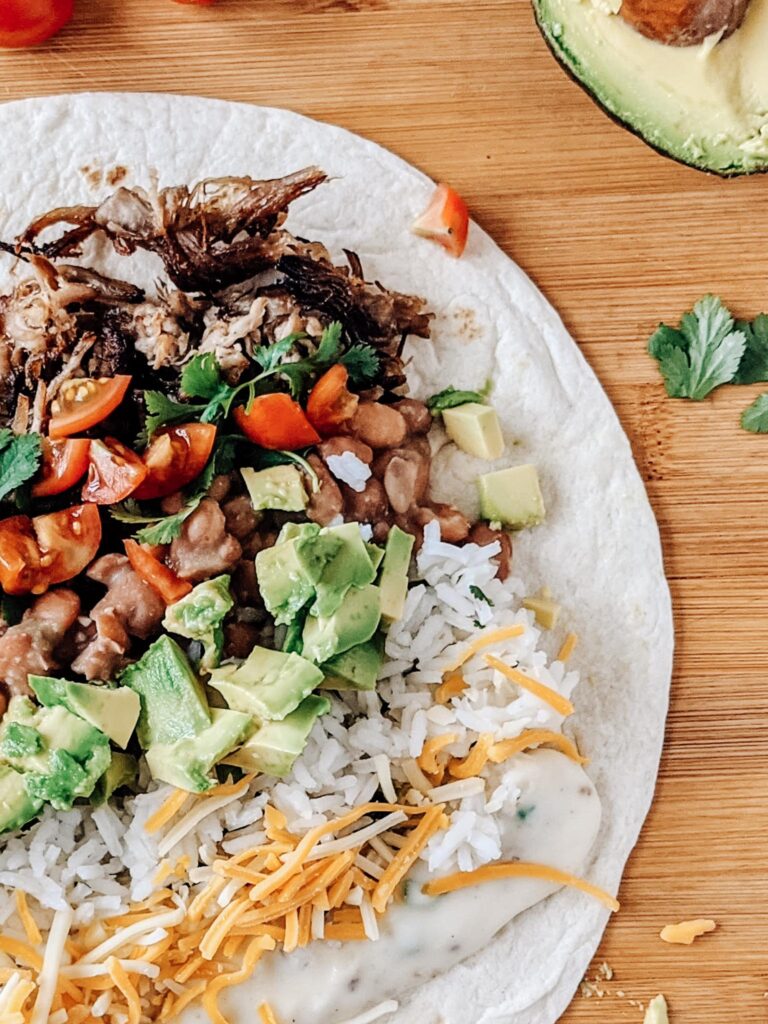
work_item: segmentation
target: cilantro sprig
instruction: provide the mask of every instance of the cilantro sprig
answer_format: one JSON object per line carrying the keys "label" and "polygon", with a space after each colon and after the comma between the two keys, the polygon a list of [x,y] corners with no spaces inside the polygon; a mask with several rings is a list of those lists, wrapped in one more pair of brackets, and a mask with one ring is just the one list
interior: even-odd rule
{"label": "cilantro sprig", "polygon": [[18,435],[8,428],[0,428],[0,501],[19,489],[35,475],[39,467],[42,456],[42,440],[39,434],[33,433]]}
{"label": "cilantro sprig", "polygon": [[487,389],[483,392],[456,389],[453,385],[427,399],[426,404],[433,416],[439,416],[442,411],[470,403],[484,404],[487,400]]}

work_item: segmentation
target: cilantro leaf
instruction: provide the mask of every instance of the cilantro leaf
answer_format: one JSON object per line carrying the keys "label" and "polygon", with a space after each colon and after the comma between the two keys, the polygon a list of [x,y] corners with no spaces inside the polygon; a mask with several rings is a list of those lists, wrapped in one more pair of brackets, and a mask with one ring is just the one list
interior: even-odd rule
{"label": "cilantro leaf", "polygon": [[311,360],[319,366],[326,366],[338,361],[340,351],[343,326],[340,322],[334,321],[324,329],[317,349]]}
{"label": "cilantro leaf", "polygon": [[181,384],[182,393],[187,396],[210,400],[217,396],[221,388],[223,381],[220,367],[214,355],[210,353],[195,355],[186,365],[182,373]]}
{"label": "cilantro leaf", "polygon": [[5,427],[0,437],[0,499],[4,498],[34,476],[40,464],[42,453],[41,435],[34,433],[15,435]]}
{"label": "cilantro leaf", "polygon": [[159,429],[166,425],[192,419],[207,407],[203,405],[179,402],[169,397],[163,392],[150,390],[143,392],[146,410],[144,427],[137,439],[137,444],[141,445],[147,443]]}
{"label": "cilantro leaf", "polygon": [[768,433],[768,393],[763,393],[748,407],[743,412],[741,418],[741,426],[746,430],[753,433]]}
{"label": "cilantro leaf", "polygon": [[142,528],[135,535],[138,542],[152,545],[162,545],[169,544],[180,535],[184,522],[197,508],[205,495],[203,491],[189,500],[178,513],[159,519],[153,523]]}
{"label": "cilantro leaf", "polygon": [[369,345],[354,345],[340,357],[340,361],[348,370],[350,381],[354,387],[363,387],[374,381],[380,369],[380,359],[374,348]]}
{"label": "cilantro leaf", "polygon": [[672,397],[684,397],[696,400],[702,400],[715,388],[734,379],[745,351],[747,339],[743,331],[734,329],[734,319],[718,297],[707,295],[696,303],[692,311],[683,316],[678,330],[662,323],[648,342],[649,353],[658,361],[668,394]]}
{"label": "cilantro leaf", "polygon": [[254,360],[261,366],[263,371],[268,372],[275,370],[280,364],[283,358],[288,354],[298,341],[308,337],[304,332],[297,332],[287,336],[272,345],[254,349],[253,356]]}
{"label": "cilantro leaf", "polygon": [[426,404],[432,414],[437,415],[444,410],[470,403],[485,403],[485,396],[479,392],[459,390],[450,386],[429,398]]}
{"label": "cilantro leaf", "polygon": [[494,603],[485,593],[482,589],[475,585],[469,585],[469,591],[473,597],[485,603],[490,607],[494,607]]}
{"label": "cilantro leaf", "polygon": [[738,321],[736,325],[737,329],[744,333],[746,340],[745,350],[737,374],[733,377],[733,382],[739,384],[750,384],[768,380],[768,315],[760,314],[751,323],[747,321]]}

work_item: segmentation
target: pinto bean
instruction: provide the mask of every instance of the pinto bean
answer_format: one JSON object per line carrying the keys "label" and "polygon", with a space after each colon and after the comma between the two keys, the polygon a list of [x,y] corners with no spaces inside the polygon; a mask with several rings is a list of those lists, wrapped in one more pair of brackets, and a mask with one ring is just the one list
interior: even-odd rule
{"label": "pinto bean", "polygon": [[257,644],[261,638],[259,627],[254,624],[246,622],[232,622],[224,625],[224,657],[243,659],[247,658]]}
{"label": "pinto bean", "polygon": [[312,495],[308,504],[307,513],[310,520],[323,526],[327,525],[338,516],[342,514],[344,502],[340,488],[319,456],[315,454],[310,454],[307,460],[318,476],[319,487]]}
{"label": "pinto bean", "polygon": [[374,402],[361,402],[349,425],[350,434],[371,447],[377,449],[398,447],[405,439],[408,429],[405,417],[393,407]]}
{"label": "pinto bean", "polygon": [[431,428],[433,420],[430,412],[425,403],[411,398],[405,398],[391,406],[402,414],[405,419],[409,433],[420,435],[427,434]]}
{"label": "pinto bean", "polygon": [[498,579],[503,581],[508,578],[510,570],[513,550],[511,536],[505,531],[493,530],[485,522],[478,522],[471,529],[468,540],[481,546],[485,546],[498,541],[501,546],[501,552],[493,559],[498,564],[497,575]]}
{"label": "pinto bean", "polygon": [[414,518],[419,525],[424,526],[428,523],[437,520],[440,526],[441,539],[449,543],[460,543],[468,538],[470,527],[469,522],[461,512],[450,505],[439,503],[430,503],[430,505],[418,510]]}
{"label": "pinto bean", "polygon": [[227,531],[241,541],[256,530],[262,517],[259,512],[254,511],[249,495],[240,495],[230,500],[222,506],[226,524]]}
{"label": "pinto bean", "polygon": [[215,476],[208,491],[208,496],[220,503],[226,500],[232,488],[232,478],[230,474],[220,474]]}
{"label": "pinto bean", "polygon": [[372,476],[366,483],[363,491],[357,492],[343,483],[340,488],[344,496],[345,518],[361,522],[374,522],[383,518],[388,513],[388,502],[384,487],[380,481]]}
{"label": "pinto bean", "polygon": [[317,451],[324,460],[331,456],[338,456],[350,452],[369,466],[373,459],[373,452],[370,446],[355,438],[338,436],[326,440],[318,446]]}
{"label": "pinto bean", "polygon": [[430,466],[428,461],[415,452],[406,449],[397,451],[388,462],[383,479],[386,494],[394,510],[398,513],[403,514],[423,501],[429,484]]}

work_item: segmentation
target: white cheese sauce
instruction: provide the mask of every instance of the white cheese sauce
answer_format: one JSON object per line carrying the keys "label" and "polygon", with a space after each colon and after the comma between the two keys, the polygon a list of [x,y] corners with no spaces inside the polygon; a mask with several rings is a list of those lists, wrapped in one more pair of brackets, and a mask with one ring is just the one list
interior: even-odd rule
{"label": "white cheese sauce", "polygon": [[[377,942],[317,942],[289,954],[265,955],[251,980],[222,994],[219,1005],[232,1024],[252,1024],[256,1007],[266,1000],[273,1008],[281,1024],[337,1024],[388,998],[400,998],[414,988],[489,945],[496,933],[517,915],[554,892],[557,885],[530,879],[512,879],[487,883],[432,899],[421,895],[419,886],[409,885],[408,901],[393,904],[379,923],[381,936]],[[521,795],[504,816],[503,858],[532,861],[578,874],[584,869],[599,828],[602,807],[596,790],[583,769],[558,752],[542,749],[515,759],[515,781]],[[203,1024],[208,1016],[198,1007],[183,1014],[183,1024]],[[411,882],[422,884],[431,876],[421,860],[408,876]]]}

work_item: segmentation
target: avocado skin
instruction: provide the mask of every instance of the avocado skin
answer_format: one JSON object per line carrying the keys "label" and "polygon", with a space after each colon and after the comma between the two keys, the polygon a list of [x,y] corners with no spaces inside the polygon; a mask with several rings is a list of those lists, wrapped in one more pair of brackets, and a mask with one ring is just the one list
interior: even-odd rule
{"label": "avocado skin", "polygon": [[536,24],[548,48],[560,67],[570,79],[578,85],[603,112],[617,125],[635,136],[660,155],[676,163],[716,177],[727,179],[768,173],[768,162],[763,166],[746,167],[734,166],[716,168],[694,158],[684,156],[671,149],[665,148],[646,133],[641,126],[626,120],[610,107],[608,99],[599,95],[586,77],[588,72],[578,57],[560,43],[553,34],[544,13],[544,0],[531,0]]}

